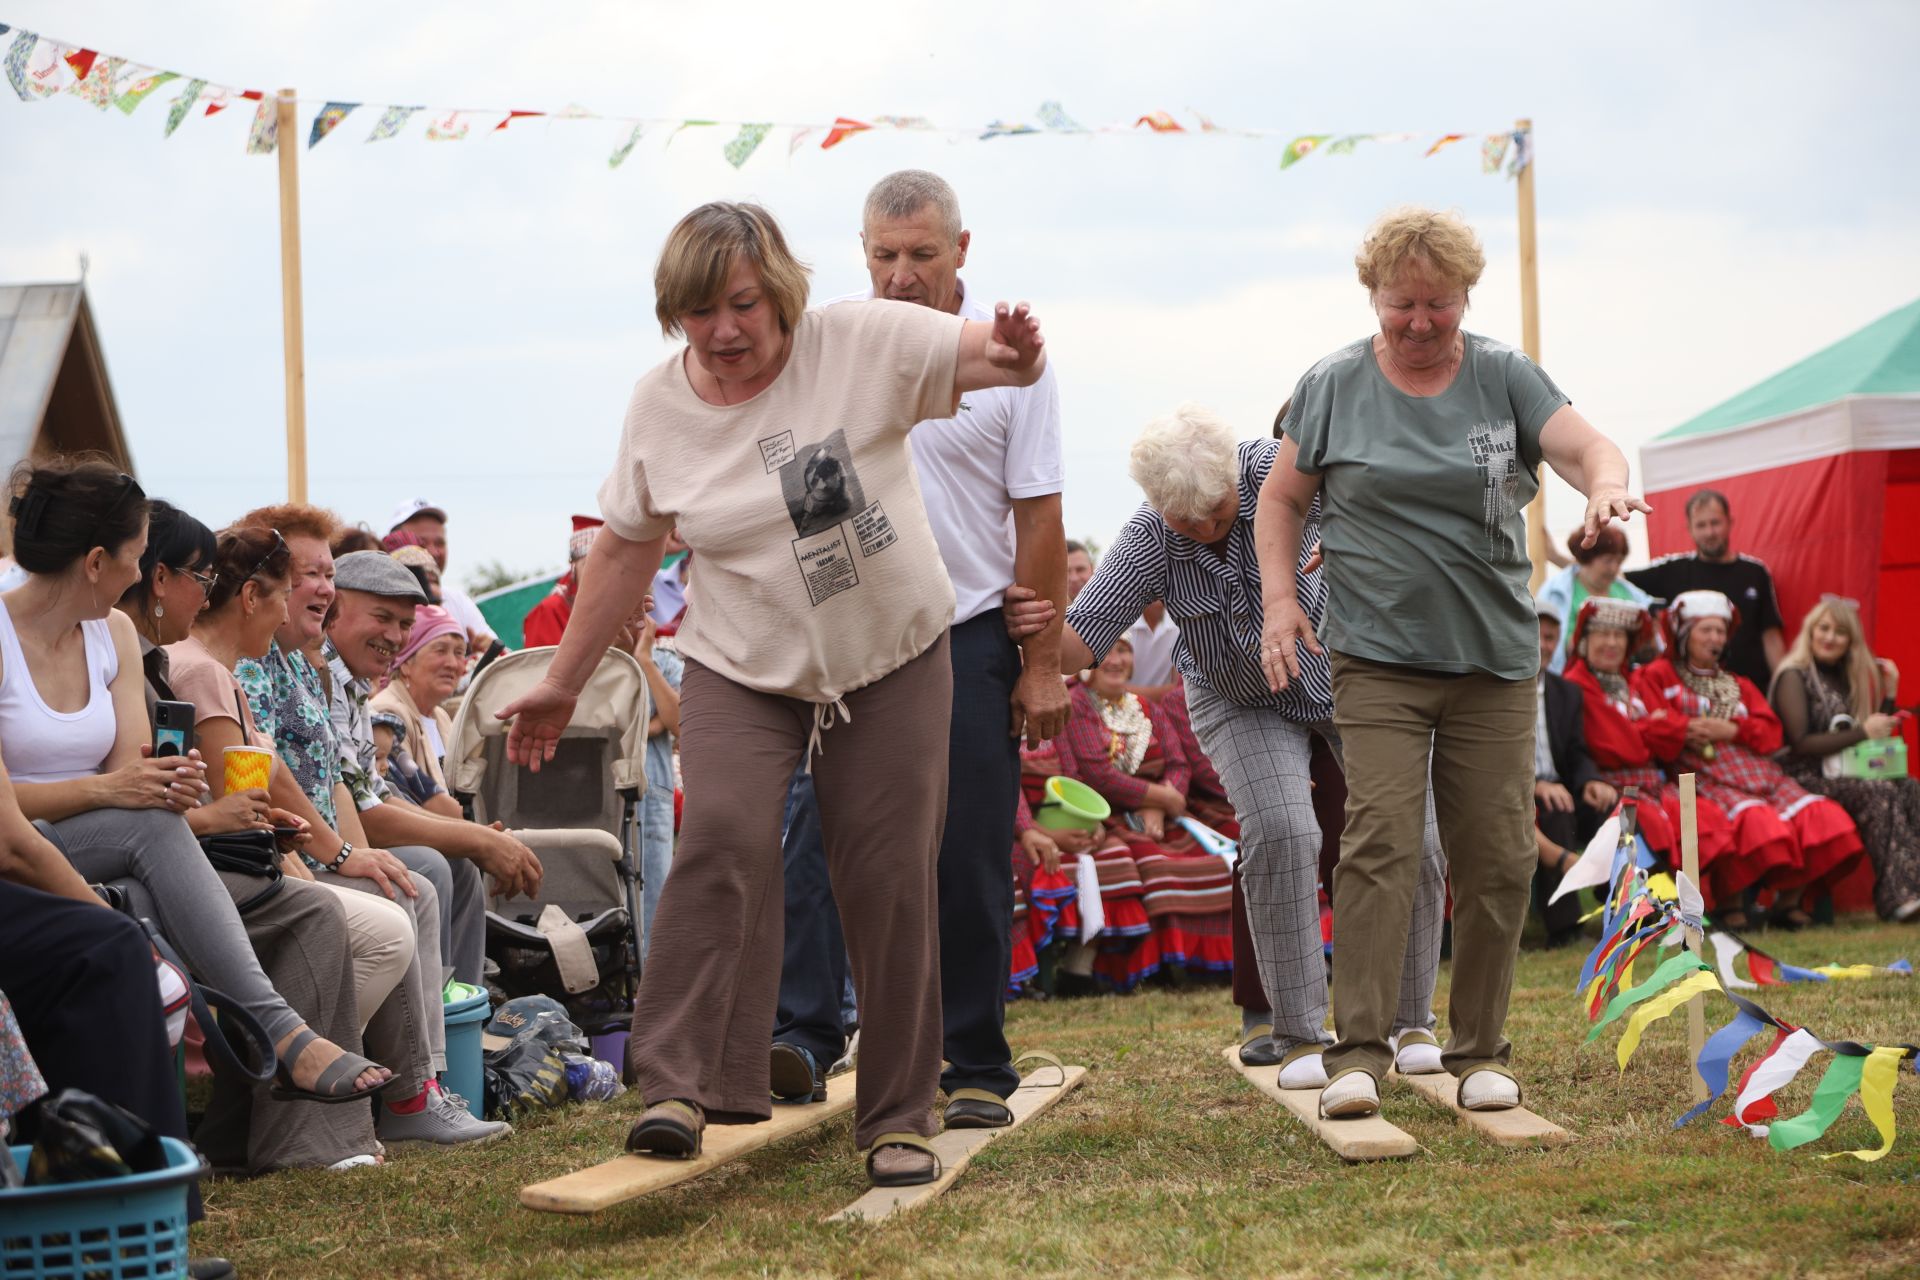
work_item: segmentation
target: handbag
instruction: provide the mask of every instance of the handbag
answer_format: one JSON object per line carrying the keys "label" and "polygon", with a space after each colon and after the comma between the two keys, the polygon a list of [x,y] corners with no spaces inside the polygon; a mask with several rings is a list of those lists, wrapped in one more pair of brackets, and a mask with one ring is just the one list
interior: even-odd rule
{"label": "handbag", "polygon": [[280,891],[284,876],[281,866],[281,855],[272,831],[247,830],[199,837],[199,843],[210,864],[218,871],[233,872],[263,879],[267,882],[261,891],[236,904],[236,908],[242,916]]}

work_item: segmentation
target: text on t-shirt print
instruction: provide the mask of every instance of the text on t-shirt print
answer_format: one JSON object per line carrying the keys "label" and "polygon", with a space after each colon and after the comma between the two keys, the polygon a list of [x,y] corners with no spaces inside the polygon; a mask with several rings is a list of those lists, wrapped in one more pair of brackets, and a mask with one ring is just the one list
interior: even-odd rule
{"label": "text on t-shirt print", "polygon": [[834,595],[857,586],[860,580],[852,544],[857,543],[860,558],[870,558],[893,544],[898,537],[879,500],[868,503],[843,430],[836,430],[823,442],[795,447],[790,432],[758,442],[769,470],[775,470],[774,459],[785,456],[777,468],[784,501],[797,534],[791,545],[811,602],[815,607]]}
{"label": "text on t-shirt print", "polygon": [[1497,421],[1477,423],[1468,432],[1468,443],[1476,467],[1480,470],[1483,489],[1483,530],[1488,540],[1489,551],[1497,555],[1503,550],[1507,539],[1506,525],[1519,509],[1520,468],[1518,456],[1516,424],[1511,418]]}

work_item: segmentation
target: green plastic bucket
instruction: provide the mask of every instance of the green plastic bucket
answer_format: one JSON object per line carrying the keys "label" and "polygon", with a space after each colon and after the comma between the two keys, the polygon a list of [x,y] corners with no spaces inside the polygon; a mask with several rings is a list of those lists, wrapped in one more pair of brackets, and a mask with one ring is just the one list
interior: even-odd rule
{"label": "green plastic bucket", "polygon": [[1097,831],[1112,811],[1108,802],[1090,787],[1069,777],[1057,775],[1049,778],[1045,786],[1046,799],[1035,814],[1036,823],[1045,829]]}
{"label": "green plastic bucket", "polygon": [[485,991],[463,984],[451,984],[445,995],[444,1013],[447,1067],[443,1075],[443,1084],[448,1091],[462,1096],[475,1119],[484,1119],[484,1090],[482,1028],[490,1018],[490,1003]]}

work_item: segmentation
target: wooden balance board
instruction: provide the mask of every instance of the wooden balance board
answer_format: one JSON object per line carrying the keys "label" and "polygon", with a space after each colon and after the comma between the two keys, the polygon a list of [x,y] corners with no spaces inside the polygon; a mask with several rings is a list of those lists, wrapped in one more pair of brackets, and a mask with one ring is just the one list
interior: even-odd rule
{"label": "wooden balance board", "polygon": [[586,1215],[706,1174],[718,1167],[780,1139],[800,1133],[853,1108],[856,1074],[851,1071],[828,1079],[826,1101],[797,1105],[776,1104],[771,1119],[752,1125],[707,1126],[701,1154],[693,1159],[627,1154],[580,1171],[524,1187],[518,1196],[522,1205],[538,1211]]}
{"label": "wooden balance board", "polygon": [[1041,1114],[1082,1081],[1088,1068],[1081,1066],[1065,1066],[1063,1079],[1048,1067],[1042,1067],[1006,1100],[1013,1117],[1012,1125],[1002,1128],[946,1130],[929,1141],[941,1160],[942,1175],[931,1183],[905,1187],[874,1187],[844,1209],[827,1217],[825,1221],[879,1221],[929,1202],[954,1184],[977,1152]]}
{"label": "wooden balance board", "polygon": [[1568,1142],[1571,1136],[1567,1131],[1523,1107],[1496,1111],[1468,1111],[1458,1107],[1458,1079],[1445,1071],[1410,1075],[1391,1073],[1388,1080],[1397,1082],[1450,1110],[1462,1121],[1500,1147],[1555,1147]]}
{"label": "wooden balance board", "polygon": [[1238,1044],[1228,1046],[1222,1053],[1229,1064],[1253,1085],[1278,1102],[1337,1155],[1351,1163],[1409,1157],[1418,1152],[1418,1141],[1377,1114],[1372,1117],[1325,1120],[1318,1115],[1319,1088],[1283,1089],[1278,1085],[1279,1066],[1247,1066],[1240,1061]]}

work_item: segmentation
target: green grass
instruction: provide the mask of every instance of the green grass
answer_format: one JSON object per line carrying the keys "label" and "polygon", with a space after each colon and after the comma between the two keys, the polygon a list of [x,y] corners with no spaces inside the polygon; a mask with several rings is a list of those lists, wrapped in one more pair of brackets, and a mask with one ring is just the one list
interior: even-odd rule
{"label": "green grass", "polygon": [[[1528,951],[1521,956],[1509,1027],[1531,1106],[1574,1132],[1572,1144],[1552,1152],[1503,1152],[1472,1136],[1449,1112],[1389,1086],[1385,1113],[1423,1145],[1411,1161],[1347,1167],[1227,1067],[1218,1055],[1238,1027],[1226,993],[1218,987],[1012,1006],[1008,1025],[1015,1048],[1043,1047],[1093,1068],[1083,1086],[1048,1114],[980,1155],[951,1192],[897,1222],[854,1226],[821,1223],[865,1189],[846,1117],[752,1155],[703,1178],[587,1219],[538,1214],[517,1207],[516,1189],[617,1155],[637,1101],[569,1109],[528,1122],[507,1142],[476,1151],[400,1153],[385,1168],[342,1175],[303,1173],[208,1186],[209,1220],[195,1233],[195,1253],[227,1253],[251,1280],[267,1277],[741,1276],[1443,1276],[1520,1273],[1532,1276],[1912,1276],[1920,1273],[1920,1081],[1904,1071],[1896,1093],[1897,1145],[1880,1163],[1817,1159],[1815,1153],[1878,1145],[1856,1101],[1822,1143],[1783,1155],[1716,1122],[1726,1105],[1679,1133],[1670,1122],[1687,1107],[1684,1012],[1653,1028],[1624,1076],[1613,1063],[1613,1032],[1588,1049],[1570,989],[1579,954]],[[1920,1042],[1920,979],[1885,978],[1764,990],[1761,1004],[1830,1038]],[[1795,964],[1920,958],[1920,930],[1855,921],[1801,935],[1760,934],[1763,947]],[[1805,1107],[1818,1072],[1810,1069],[1781,1099],[1785,1115]]]}

